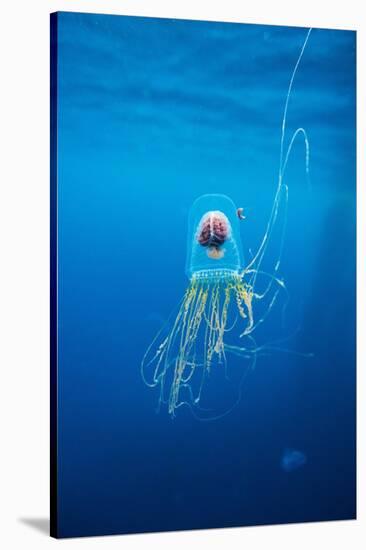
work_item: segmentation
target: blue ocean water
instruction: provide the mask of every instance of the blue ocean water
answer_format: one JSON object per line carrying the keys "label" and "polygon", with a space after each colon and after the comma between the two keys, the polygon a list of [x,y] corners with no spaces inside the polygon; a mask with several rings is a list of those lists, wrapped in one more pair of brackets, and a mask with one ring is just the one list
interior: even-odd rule
{"label": "blue ocean water", "polygon": [[[63,13],[58,14],[58,518],[60,536],[72,536],[329,520],[354,518],[356,513],[355,414],[355,41],[355,32],[313,29],[295,79],[288,107],[286,143],[297,126],[305,127],[310,141],[310,178],[306,178],[303,141],[295,142],[286,177],[289,190],[288,215],[281,270],[290,298],[284,313],[267,317],[262,333],[263,342],[283,337],[290,352],[275,352],[261,356],[246,379],[242,400],[228,416],[212,422],[200,422],[183,406],[173,420],[164,409],[157,413],[158,392],[144,386],[139,369],[144,351],[185,292],[188,282],[185,272],[188,210],[195,199],[204,193],[225,193],[247,214],[240,230],[246,259],[259,246],[269,216],[277,183],[282,116],[289,82],[308,29],[299,28]],[[296,449],[305,459],[300,467],[287,470],[281,466],[286,449]]]}

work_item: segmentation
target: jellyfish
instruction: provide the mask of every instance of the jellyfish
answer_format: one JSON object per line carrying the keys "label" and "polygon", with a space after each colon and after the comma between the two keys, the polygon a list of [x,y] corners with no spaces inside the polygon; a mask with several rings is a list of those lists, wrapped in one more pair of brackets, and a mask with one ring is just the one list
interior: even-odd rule
{"label": "jellyfish", "polygon": [[292,472],[303,467],[307,462],[307,458],[305,454],[301,451],[294,449],[285,449],[281,458],[280,464],[283,471],[288,472],[286,473]]}
{"label": "jellyfish", "polygon": [[[288,190],[284,177],[291,150],[297,136],[302,136],[305,144],[305,167],[307,175],[309,168],[309,143],[305,130],[299,127],[290,138],[286,149],[285,142],[287,110],[294,79],[311,31],[309,28],[291,77],[286,97],[281,129],[280,154],[278,180],[268,221],[256,253],[245,259],[241,239],[240,224],[246,223],[243,208],[235,206],[231,198],[223,194],[206,194],[195,200],[189,212],[186,261],[187,288],[180,303],[148,348],[141,362],[141,374],[146,386],[159,389],[158,408],[164,405],[173,418],[180,407],[187,406],[199,420],[210,420],[226,416],[240,402],[243,383],[247,375],[255,367],[259,355],[277,348],[271,342],[258,346],[254,333],[270,314],[280,294],[287,293],[286,285],[279,272],[285,234]],[[263,267],[269,244],[277,238],[277,252],[273,263],[267,269]],[[229,372],[229,356],[235,356],[235,372]],[[213,404],[207,398],[208,394],[213,400]]]}

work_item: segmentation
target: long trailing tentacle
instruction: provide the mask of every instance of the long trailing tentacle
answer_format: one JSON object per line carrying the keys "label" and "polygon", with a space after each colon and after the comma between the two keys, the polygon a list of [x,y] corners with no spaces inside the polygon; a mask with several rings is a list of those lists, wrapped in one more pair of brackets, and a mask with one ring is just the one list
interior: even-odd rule
{"label": "long trailing tentacle", "polygon": [[[288,188],[284,180],[286,170],[293,146],[295,141],[298,136],[302,136],[304,140],[305,150],[305,171],[308,179],[309,177],[310,147],[308,137],[304,128],[300,127],[295,130],[291,136],[287,147],[285,150],[285,143],[289,103],[296,75],[308,41],[312,30],[310,27],[307,32],[302,47],[291,75],[286,96],[281,126],[279,164],[277,185],[272,207],[263,238],[256,252],[242,272],[243,277],[251,287],[255,298],[262,298],[271,290],[274,283],[278,283],[279,287],[275,290],[272,298],[269,302],[268,310],[272,309],[281,288],[285,288],[285,284],[277,275],[281,263],[285,237],[287,218]],[[281,205],[284,210],[282,220],[282,224],[279,242],[279,248],[272,274],[268,279],[265,289],[260,292],[257,291],[257,277],[264,272],[261,267],[265,255],[278,219],[279,211]],[[263,318],[252,325],[252,330],[262,322]],[[264,315],[267,316],[269,311]]]}

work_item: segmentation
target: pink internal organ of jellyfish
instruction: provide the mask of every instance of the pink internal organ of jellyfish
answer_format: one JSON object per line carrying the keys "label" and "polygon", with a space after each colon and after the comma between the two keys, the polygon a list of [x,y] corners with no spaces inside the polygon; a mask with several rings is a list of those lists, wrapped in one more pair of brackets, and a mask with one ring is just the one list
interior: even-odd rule
{"label": "pink internal organ of jellyfish", "polygon": [[227,218],[221,211],[217,211],[213,212],[208,212],[202,219],[198,233],[197,239],[201,246],[207,247],[207,254],[209,258],[217,260],[221,259],[224,255],[224,250],[222,246],[229,236],[230,231],[229,228],[229,223]]}

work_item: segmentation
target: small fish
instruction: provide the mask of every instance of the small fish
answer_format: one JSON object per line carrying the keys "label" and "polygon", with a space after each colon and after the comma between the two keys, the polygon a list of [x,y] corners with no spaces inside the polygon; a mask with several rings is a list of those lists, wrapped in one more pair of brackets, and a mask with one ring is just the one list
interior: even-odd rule
{"label": "small fish", "polygon": [[240,220],[244,220],[246,217],[245,215],[244,217],[243,211],[244,213],[244,209],[241,207],[240,206],[237,210],[237,215]]}
{"label": "small fish", "polygon": [[286,472],[291,472],[305,466],[307,459],[306,455],[302,452],[298,450],[292,449],[285,449],[280,462],[282,470]]}

